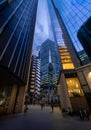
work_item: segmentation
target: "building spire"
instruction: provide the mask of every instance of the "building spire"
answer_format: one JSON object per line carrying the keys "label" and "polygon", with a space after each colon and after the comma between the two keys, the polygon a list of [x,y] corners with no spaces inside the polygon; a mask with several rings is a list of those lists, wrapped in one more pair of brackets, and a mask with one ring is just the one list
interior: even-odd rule
{"label": "building spire", "polygon": [[52,63],[51,51],[49,49],[49,63]]}

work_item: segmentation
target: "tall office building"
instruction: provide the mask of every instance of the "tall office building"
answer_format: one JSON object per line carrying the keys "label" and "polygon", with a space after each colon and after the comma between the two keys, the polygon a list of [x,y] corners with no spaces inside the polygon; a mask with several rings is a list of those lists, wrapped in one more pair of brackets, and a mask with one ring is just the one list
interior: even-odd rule
{"label": "tall office building", "polygon": [[[54,2],[55,7],[57,10],[63,22],[65,27],[66,27],[69,37],[70,36],[72,43],[73,44],[75,49],[77,52],[77,53],[83,50],[85,50],[85,48],[83,47],[81,43],[77,37],[77,33],[82,24],[90,17],[91,13],[91,1],[87,0],[69,0],[71,1],[63,0],[60,1],[60,0],[55,1],[57,0],[52,0],[53,4]],[[81,56],[78,58],[82,58],[80,60],[82,65],[87,64],[89,61],[90,63],[90,60],[86,52],[84,51],[85,54],[81,53],[80,52]]]}
{"label": "tall office building", "polygon": [[4,112],[12,113],[13,112],[18,112],[22,110],[23,101],[25,89],[25,84],[26,86],[27,82],[29,75],[29,70],[31,58],[31,54],[33,39],[34,31],[36,16],[37,7],[38,1],[36,0],[1,0],[0,3],[0,107],[1,111],[4,110]]}
{"label": "tall office building", "polygon": [[60,62],[58,58],[58,48],[56,42],[51,41],[51,40],[48,39],[42,43],[40,50],[40,56],[41,70],[40,69],[41,75],[41,86],[42,88],[47,90],[47,92],[51,90],[52,87],[56,85],[59,75],[60,69]]}
{"label": "tall office building", "polygon": [[[51,20],[52,26],[53,31],[55,40],[57,42],[57,46],[59,46],[63,48],[68,48],[68,49],[70,52],[71,57],[70,57],[73,62],[74,62],[75,66],[76,67],[80,66],[80,62],[79,59],[76,54],[73,46],[71,43],[71,41],[67,33],[67,31],[66,31],[62,22],[60,23],[58,19],[58,16],[57,16],[54,8],[53,5],[52,1],[48,1],[48,4],[50,16]],[[62,66],[61,64],[61,68],[62,70]],[[72,64],[68,65],[71,66],[71,65]]]}
{"label": "tall office building", "polygon": [[28,88],[28,92],[30,96],[30,102],[33,103],[33,102],[38,100],[40,97],[40,60],[38,55],[34,54],[33,53],[32,58],[30,72],[29,81]]}
{"label": "tall office building", "polygon": [[[64,109],[67,109],[69,107],[75,110],[79,109],[81,106],[88,107],[84,94],[83,89],[82,91],[81,85],[79,79],[75,70],[76,67],[80,67],[80,58],[78,57],[71,40],[66,29],[62,19],[61,18],[59,14],[57,9],[56,9],[54,4],[53,1],[48,1],[48,5],[50,14],[51,21],[53,29],[54,36],[57,43],[58,43],[58,47],[60,56],[60,59],[61,69],[58,84],[58,93],[60,96],[61,103],[61,107]],[[75,101],[79,100],[78,101],[78,102]]]}
{"label": "tall office building", "polygon": [[79,29],[77,35],[79,40],[82,44],[87,53],[89,57],[90,60],[91,58],[91,15],[83,24]]}

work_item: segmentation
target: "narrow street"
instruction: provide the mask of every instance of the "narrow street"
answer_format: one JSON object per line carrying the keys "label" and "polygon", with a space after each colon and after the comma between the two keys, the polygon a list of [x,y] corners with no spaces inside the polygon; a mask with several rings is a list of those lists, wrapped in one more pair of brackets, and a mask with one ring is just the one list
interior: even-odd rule
{"label": "narrow street", "polygon": [[36,105],[31,105],[29,109],[25,114],[23,113],[15,115],[6,116],[2,117],[0,117],[0,130],[91,130],[91,121],[82,121],[78,118],[80,117],[63,117],[61,112],[59,108],[54,108],[53,114],[51,111],[51,108],[46,106],[41,112],[41,110],[40,106]]}

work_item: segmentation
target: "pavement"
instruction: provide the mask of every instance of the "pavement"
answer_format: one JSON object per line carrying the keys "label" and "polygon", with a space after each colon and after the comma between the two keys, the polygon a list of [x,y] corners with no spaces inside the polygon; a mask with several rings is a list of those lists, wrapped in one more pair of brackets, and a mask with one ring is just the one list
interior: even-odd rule
{"label": "pavement", "polygon": [[17,114],[5,116],[0,117],[0,130],[91,130],[91,121],[81,121],[79,117],[73,116],[74,117],[67,116],[63,116],[60,109],[56,107],[55,106],[53,113],[51,109],[51,108],[47,106],[43,108],[43,110],[40,109],[42,108],[38,105],[31,105],[26,113]]}

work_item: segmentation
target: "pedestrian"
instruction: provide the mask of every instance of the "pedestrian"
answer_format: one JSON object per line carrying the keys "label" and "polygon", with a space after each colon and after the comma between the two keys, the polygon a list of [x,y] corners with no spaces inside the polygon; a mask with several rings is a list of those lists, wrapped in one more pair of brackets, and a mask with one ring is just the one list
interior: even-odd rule
{"label": "pedestrian", "polygon": [[43,110],[43,102],[41,100],[41,110]]}
{"label": "pedestrian", "polygon": [[82,108],[81,108],[79,112],[80,118],[82,120],[84,120],[84,112]]}
{"label": "pedestrian", "polygon": [[42,98],[41,101],[40,106],[41,104],[41,110],[43,110],[45,103],[44,98]]}
{"label": "pedestrian", "polygon": [[54,103],[52,98],[51,101],[51,103],[52,113],[54,108]]}
{"label": "pedestrian", "polygon": [[85,119],[89,121],[89,111],[86,109],[84,109],[84,115]]}
{"label": "pedestrian", "polygon": [[25,105],[24,112],[25,113],[26,113],[28,109],[27,105]]}

